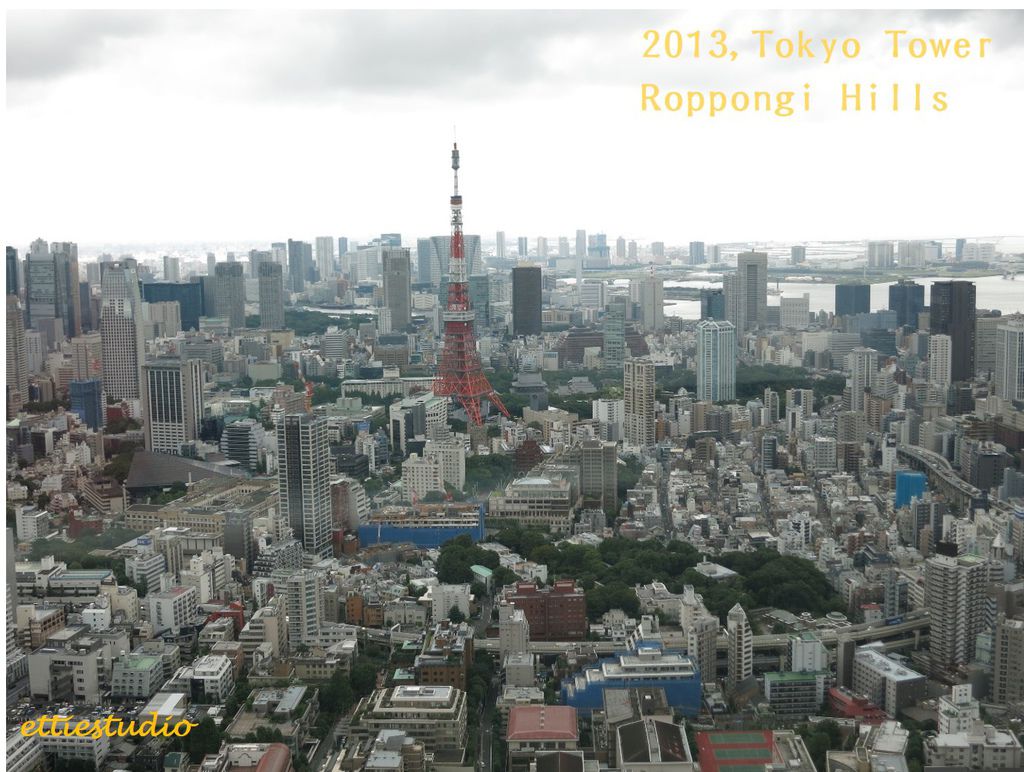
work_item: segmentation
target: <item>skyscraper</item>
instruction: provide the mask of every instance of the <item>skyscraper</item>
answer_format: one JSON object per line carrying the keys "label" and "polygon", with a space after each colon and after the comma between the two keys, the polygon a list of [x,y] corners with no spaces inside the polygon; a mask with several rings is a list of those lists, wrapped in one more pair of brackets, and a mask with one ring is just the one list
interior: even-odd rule
{"label": "skyscraper", "polygon": [[703,320],[697,324],[697,400],[714,402],[735,400],[736,336],[735,328],[731,322],[723,321]]}
{"label": "skyscraper", "polygon": [[334,263],[335,259],[334,248],[334,237],[327,236],[323,237],[317,237],[315,242],[316,248],[316,264],[320,281],[325,281],[335,275]]}
{"label": "skyscraper", "polygon": [[143,364],[145,390],[144,409],[146,449],[153,452],[182,455],[182,446],[198,439],[204,412],[202,362],[196,359],[185,360],[168,357],[161,357]]}
{"label": "skyscraper", "polygon": [[[420,282],[424,281],[422,274],[424,267],[424,257],[418,250],[428,249],[426,261],[429,266],[429,280],[432,286],[440,287],[443,277],[449,276],[449,266],[451,250],[451,236],[444,236],[434,236],[429,239],[419,239],[417,260],[418,270],[421,274]],[[481,239],[479,235],[465,234],[463,238],[464,261],[469,275],[483,272],[482,249]],[[448,301],[446,297],[442,299],[442,305]]]}
{"label": "skyscraper", "polygon": [[179,258],[164,255],[163,258],[163,280],[166,282],[176,282],[180,281],[180,263]]}
{"label": "skyscraper", "polygon": [[49,246],[40,238],[32,243],[26,266],[26,302],[29,324],[32,328],[41,329],[40,325],[47,319],[60,319],[65,337],[70,338],[81,333],[81,316],[77,246],[73,243],[55,242]]}
{"label": "skyscraper", "polygon": [[245,283],[243,266],[239,263],[217,263],[215,270],[215,293],[216,315],[227,319],[232,330],[240,330],[245,328]]}
{"label": "skyscraper", "polygon": [[868,244],[868,266],[874,268],[889,268],[893,267],[895,263],[894,257],[895,255],[892,241],[870,241]]}
{"label": "skyscraper", "polygon": [[836,284],[835,289],[835,316],[844,316],[865,313],[870,313],[870,284],[857,283],[855,284]]}
{"label": "skyscraper", "polygon": [[387,247],[382,252],[383,278],[383,302],[385,307],[390,309],[392,329],[396,331],[405,330],[410,324],[411,287],[410,282],[410,249],[395,247]]}
{"label": "skyscraper", "polygon": [[626,307],[626,298],[619,296],[612,298],[608,305],[603,321],[603,366],[604,370],[617,373],[622,370],[626,358],[625,333]]}
{"label": "skyscraper", "polygon": [[103,394],[102,383],[98,377],[82,380],[72,380],[69,385],[70,408],[90,429],[97,430],[105,426],[105,399]]}
{"label": "skyscraper", "polygon": [[794,265],[803,264],[806,260],[806,247],[801,245],[795,245],[791,247],[791,263]]}
{"label": "skyscraper", "polygon": [[692,241],[689,245],[688,256],[690,265],[700,265],[705,263],[705,243],[701,241]]}
{"label": "skyscraper", "polygon": [[701,315],[701,319],[705,319],[726,320],[726,303],[724,290],[715,288],[702,288],[700,291]]}
{"label": "skyscraper", "polygon": [[931,288],[930,317],[930,333],[949,335],[952,341],[952,371],[951,376],[953,381],[968,381],[975,376],[976,287],[971,281],[943,281],[934,283]]}
{"label": "skyscraper", "polygon": [[621,262],[625,261],[626,255],[626,241],[624,237],[621,236],[616,239],[615,250],[615,257],[617,261]]}
{"label": "skyscraper", "polygon": [[996,394],[1006,400],[1024,400],[1024,320],[1009,320],[997,326],[997,335],[996,350],[997,360],[993,378]]}
{"label": "skyscraper", "polygon": [[984,631],[989,586],[1001,577],[1002,565],[975,555],[950,556],[937,555],[925,561],[925,606],[929,609],[931,617],[930,642],[930,660],[933,673],[941,672],[955,665],[967,664],[973,660],[977,635]]}
{"label": "skyscraper", "polygon": [[767,321],[767,253],[759,252],[747,252],[738,254],[736,274],[726,274],[724,283],[727,318],[735,325],[738,335],[759,325],[765,325]]}
{"label": "skyscraper", "polygon": [[[203,313],[203,290],[201,282],[149,282],[142,285],[142,299],[149,303],[178,301],[182,328],[184,331],[199,330],[199,320]],[[206,315],[213,315],[212,311]]]}
{"label": "skyscraper", "polygon": [[848,387],[850,391],[850,410],[857,411],[866,411],[867,400],[865,392],[872,387],[878,368],[878,354],[876,350],[862,347],[858,347],[853,349],[847,357],[848,368],[851,374],[848,380]]}
{"label": "skyscraper", "polygon": [[727,679],[729,684],[732,688],[753,675],[753,644],[752,631],[746,613],[738,603],[728,612],[726,629],[728,638],[728,672]]}
{"label": "skyscraper", "polygon": [[623,370],[624,378],[623,382],[625,422],[624,437],[625,445],[632,448],[647,448],[655,446],[655,364],[650,358],[631,358],[624,361]]}
{"label": "skyscraper", "polygon": [[330,459],[326,418],[304,414],[292,414],[281,417],[277,430],[279,499],[281,513],[292,528],[295,536],[302,544],[305,552],[326,557],[331,555]]}
{"label": "skyscraper", "polygon": [[322,609],[324,605],[323,592],[323,577],[321,573],[309,569],[305,569],[290,575],[283,586],[286,604],[288,625],[288,640],[295,646],[302,644],[315,643],[319,642],[322,619]]}
{"label": "skyscraper", "polygon": [[517,248],[518,254],[521,259],[528,256],[528,237],[518,237],[517,244]]}
{"label": "skyscraper", "polygon": [[101,298],[100,329],[102,349],[102,366],[104,391],[108,398],[116,400],[137,400],[141,398],[141,363],[145,354],[141,300],[135,259],[128,259],[103,264],[101,276]]}
{"label": "skyscraper", "polygon": [[17,251],[14,247],[6,246],[6,294],[13,295],[18,295],[20,292],[18,255]]}
{"label": "skyscraper", "polygon": [[305,242],[289,239],[287,243],[288,261],[288,269],[290,281],[290,289],[294,292],[303,292],[305,288],[305,281],[307,270],[307,258],[311,259],[312,246]]}
{"label": "skyscraper", "polygon": [[631,299],[639,305],[643,328],[647,333],[664,329],[664,301],[663,278],[649,275],[630,281]]}
{"label": "skyscraper", "polygon": [[9,293],[6,297],[6,376],[8,411],[9,417],[19,409],[21,405],[28,401],[28,363],[23,311],[18,296]]}
{"label": "skyscraper", "polygon": [[258,267],[259,309],[261,328],[268,330],[279,330],[284,328],[284,300],[283,271],[281,265],[273,262],[261,262]]}
{"label": "skyscraper", "polygon": [[469,297],[471,307],[475,313],[475,319],[474,326],[475,330],[486,330],[490,324],[490,277],[486,274],[478,274],[469,276]]}
{"label": "skyscraper", "polygon": [[102,336],[98,333],[88,333],[71,339],[71,349],[72,365],[74,380],[85,380],[102,377]]}
{"label": "skyscraper", "polygon": [[930,335],[928,342],[928,362],[929,382],[945,390],[953,383],[951,377],[952,367],[951,337],[947,335]]}
{"label": "skyscraper", "polygon": [[505,244],[505,231],[498,231],[496,234],[496,257],[500,259],[504,259],[506,255],[505,252],[506,249]]}
{"label": "skyscraper", "polygon": [[541,298],[542,278],[542,269],[538,266],[517,266],[512,270],[513,290],[513,336],[540,335],[542,330]]}
{"label": "skyscraper", "polygon": [[924,286],[909,279],[904,279],[889,286],[889,309],[896,312],[898,326],[908,326],[916,330],[918,325],[918,314],[924,310]]}

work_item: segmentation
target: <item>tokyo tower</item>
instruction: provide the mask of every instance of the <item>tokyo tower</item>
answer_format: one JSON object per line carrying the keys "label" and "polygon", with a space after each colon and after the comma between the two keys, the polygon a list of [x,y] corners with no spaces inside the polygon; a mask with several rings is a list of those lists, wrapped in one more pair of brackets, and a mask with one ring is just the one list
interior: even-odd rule
{"label": "tokyo tower", "polygon": [[481,399],[487,399],[508,418],[509,413],[483,373],[474,332],[475,314],[470,304],[467,271],[465,262],[462,223],[462,199],[458,187],[459,152],[456,143],[452,151],[452,167],[454,174],[454,189],[450,200],[452,213],[451,222],[452,229],[449,266],[449,277],[447,307],[444,313],[444,335],[440,360],[433,388],[435,395],[450,397],[462,405],[470,421],[476,425],[482,424]]}

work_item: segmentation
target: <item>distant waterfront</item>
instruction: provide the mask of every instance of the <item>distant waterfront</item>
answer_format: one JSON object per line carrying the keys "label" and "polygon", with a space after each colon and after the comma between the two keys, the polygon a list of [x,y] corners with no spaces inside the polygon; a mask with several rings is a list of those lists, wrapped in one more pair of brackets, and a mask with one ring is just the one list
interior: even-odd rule
{"label": "distant waterfront", "polygon": [[[1016,280],[1005,279],[1000,275],[967,279],[977,286],[977,308],[1000,309],[1004,314],[1024,311],[1024,275]],[[782,294],[768,296],[768,305],[779,305],[780,297],[798,297],[805,293],[809,294],[811,312],[822,310],[835,312],[835,283],[815,282],[780,282],[777,286]],[[686,319],[698,319],[700,315],[700,302],[695,300],[673,300],[666,303],[665,314]],[[884,282],[871,284],[871,310],[888,308],[888,288],[892,282]],[[701,281],[669,282],[666,287],[721,288],[721,282]],[[916,283],[926,285],[926,304],[930,299],[930,286],[937,281],[947,281],[950,277],[915,278]],[[769,287],[772,291],[776,286],[775,282],[770,282]]]}

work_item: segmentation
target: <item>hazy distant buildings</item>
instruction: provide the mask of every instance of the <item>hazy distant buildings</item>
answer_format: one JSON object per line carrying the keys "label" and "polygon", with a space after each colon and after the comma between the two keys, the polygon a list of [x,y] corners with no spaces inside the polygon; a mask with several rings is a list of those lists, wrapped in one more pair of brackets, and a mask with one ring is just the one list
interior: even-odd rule
{"label": "hazy distant buildings", "polygon": [[215,315],[227,319],[231,330],[240,330],[245,328],[245,289],[244,268],[241,263],[218,263],[215,268]]}
{"label": "hazy distant buildings", "polygon": [[689,265],[700,265],[706,263],[705,254],[705,244],[701,241],[693,241],[689,243],[688,258]]}
{"label": "hazy distant buildings", "polygon": [[703,320],[697,324],[697,400],[714,402],[735,400],[736,336],[736,330],[731,322],[725,321]]}
{"label": "hazy distant buildings", "polygon": [[542,290],[542,269],[538,266],[517,266],[512,270],[513,298],[512,306],[513,318],[513,335],[517,336],[540,335],[542,330],[541,298]]}
{"label": "hazy distant buildings", "polygon": [[312,245],[301,241],[296,241],[289,239],[287,243],[288,265],[290,288],[293,292],[304,292],[307,268],[312,262]]}
{"label": "hazy distant buildings", "polygon": [[260,325],[265,330],[279,330],[285,327],[284,311],[284,295],[283,270],[280,264],[273,262],[261,262],[258,267],[258,282]]}
{"label": "hazy distant buildings", "polygon": [[806,260],[806,247],[801,245],[795,245],[791,247],[791,264],[796,265],[803,264]]}
{"label": "hazy distant buildings", "polygon": [[942,281],[933,283],[931,288],[930,311],[930,333],[950,336],[952,343],[952,381],[968,381],[975,375],[976,288],[972,282],[962,281]]}
{"label": "hazy distant buildings", "polygon": [[895,264],[895,253],[892,241],[870,241],[868,244],[868,266],[872,268],[892,268]]}
{"label": "hazy distant buildings", "polygon": [[315,241],[316,251],[316,263],[320,281],[325,281],[335,275],[335,267],[334,238],[329,236],[317,237]]}

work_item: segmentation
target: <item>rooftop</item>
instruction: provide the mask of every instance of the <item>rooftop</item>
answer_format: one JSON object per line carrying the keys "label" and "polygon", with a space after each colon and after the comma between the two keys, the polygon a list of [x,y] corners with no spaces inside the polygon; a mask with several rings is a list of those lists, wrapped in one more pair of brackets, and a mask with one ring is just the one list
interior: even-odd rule
{"label": "rooftop", "polygon": [[548,705],[529,706],[515,706],[510,710],[508,728],[507,741],[579,740],[576,709],[568,706]]}

